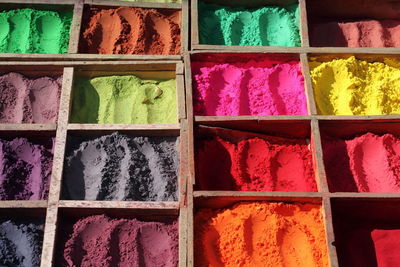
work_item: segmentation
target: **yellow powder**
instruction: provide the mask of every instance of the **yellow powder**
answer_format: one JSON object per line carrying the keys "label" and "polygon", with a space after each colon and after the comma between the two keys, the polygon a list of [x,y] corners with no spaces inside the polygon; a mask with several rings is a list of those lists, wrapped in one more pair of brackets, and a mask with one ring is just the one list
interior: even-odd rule
{"label": "yellow powder", "polygon": [[385,59],[384,62],[378,62],[370,63],[366,61],[356,59],[354,56],[347,59],[338,59],[323,63],[319,62],[310,62],[311,75],[318,113],[322,115],[381,115],[400,114],[400,68],[399,63],[390,59]]}

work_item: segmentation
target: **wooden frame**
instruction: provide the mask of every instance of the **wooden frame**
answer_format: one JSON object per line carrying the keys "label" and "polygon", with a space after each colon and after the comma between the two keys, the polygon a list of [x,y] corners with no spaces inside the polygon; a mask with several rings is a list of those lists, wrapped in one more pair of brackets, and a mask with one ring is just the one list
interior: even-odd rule
{"label": "wooden frame", "polygon": [[[305,116],[237,116],[233,117],[203,116],[193,116],[193,101],[191,63],[191,56],[199,54],[228,53],[252,53],[256,51],[260,53],[292,53],[280,48],[275,51],[266,51],[266,49],[250,50],[246,48],[246,52],[233,49],[194,51],[185,56],[186,99],[188,120],[188,157],[189,163],[187,192],[188,196],[188,266],[194,266],[193,242],[194,234],[193,221],[194,211],[199,207],[207,206],[213,208],[220,208],[219,202],[227,204],[239,201],[258,200],[293,200],[305,198],[320,199],[325,224],[326,236],[330,266],[335,267],[339,266],[338,258],[335,245],[335,226],[332,220],[332,201],[338,199],[366,199],[372,201],[393,201],[400,198],[400,193],[366,193],[344,192],[330,192],[328,186],[323,158],[321,135],[328,133],[339,137],[352,136],[369,130],[378,134],[389,133],[400,135],[400,115],[348,116],[318,115],[314,98],[308,63],[310,58],[316,58],[326,61],[335,58],[343,58],[354,55],[358,58],[370,61],[378,60],[388,56],[399,58],[395,54],[396,49],[386,49],[364,48],[359,49],[337,48],[299,48],[301,64],[304,76],[310,114]],[[194,159],[195,151],[196,129],[201,126],[219,127],[248,130],[252,132],[257,132],[257,127],[263,131],[268,131],[268,127],[280,130],[279,127],[266,126],[283,124],[290,131],[292,125],[305,120],[310,123],[314,149],[314,165],[319,183],[319,192],[251,192],[229,191],[196,191],[193,186],[195,182],[195,163]]]}
{"label": "wooden frame", "polygon": [[[70,5],[73,10],[73,16],[71,26],[68,53],[64,54],[46,54],[0,53],[0,60],[4,61],[29,60],[41,60],[39,61],[54,60],[66,61],[71,60],[77,61],[84,60],[141,60],[145,61],[166,60],[180,60],[183,54],[187,52],[188,48],[188,0],[182,0],[182,3],[163,3],[141,2],[131,2],[104,0],[29,0],[24,2],[21,0],[6,0],[0,3],[0,8],[4,5],[19,7],[23,7],[27,6],[45,4],[51,5],[55,7],[65,5]],[[85,5],[121,6],[127,6],[145,8],[178,9],[182,11],[181,20],[181,55],[124,55],[90,54],[85,54],[79,53],[78,49],[80,38],[82,18]]]}
{"label": "wooden frame", "polygon": [[[85,210],[86,214],[97,213],[101,211],[109,212],[117,209],[124,210],[123,214],[137,214],[141,216],[148,214],[171,214],[179,219],[179,261],[180,266],[186,266],[186,236],[187,206],[186,199],[187,177],[187,130],[183,64],[179,61],[150,61],[144,62],[132,61],[114,62],[94,61],[89,63],[84,61],[24,62],[0,62],[0,74],[15,71],[29,76],[36,77],[47,75],[63,75],[59,112],[57,124],[0,124],[0,136],[42,135],[52,133],[56,138],[54,153],[53,166],[48,200],[32,201],[0,201],[0,211],[12,210],[16,212],[27,210],[28,214],[38,209],[42,210],[42,217],[46,219],[42,255],[41,266],[53,266],[55,242],[59,223],[59,215],[65,210],[76,211]],[[180,149],[179,153],[180,163],[178,182],[178,201],[174,202],[109,201],[86,201],[60,200],[60,194],[67,134],[71,133],[82,135],[96,136],[113,132],[120,131],[133,135],[166,136],[179,136],[180,142]],[[130,124],[73,124],[68,122],[71,105],[73,80],[76,75],[82,75],[95,76],[100,75],[127,74],[130,73],[155,78],[161,75],[167,78],[175,78],[177,85],[177,123],[167,124],[134,125]]]}

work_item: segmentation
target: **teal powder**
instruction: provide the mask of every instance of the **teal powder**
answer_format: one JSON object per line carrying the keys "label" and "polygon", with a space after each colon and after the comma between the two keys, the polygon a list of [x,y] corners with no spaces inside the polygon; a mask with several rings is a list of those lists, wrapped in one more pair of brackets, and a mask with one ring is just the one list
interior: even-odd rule
{"label": "teal powder", "polygon": [[28,8],[24,9],[18,9],[0,12],[0,53],[37,53],[50,54],[67,53],[70,33],[70,29],[72,18],[72,10],[59,12],[44,10],[38,10]]}
{"label": "teal powder", "polygon": [[258,46],[301,46],[301,41],[299,31],[299,11],[298,4],[292,5],[285,8],[272,6],[258,8],[254,9],[239,7],[228,7],[206,3],[199,1],[199,20],[200,44],[221,45]]}

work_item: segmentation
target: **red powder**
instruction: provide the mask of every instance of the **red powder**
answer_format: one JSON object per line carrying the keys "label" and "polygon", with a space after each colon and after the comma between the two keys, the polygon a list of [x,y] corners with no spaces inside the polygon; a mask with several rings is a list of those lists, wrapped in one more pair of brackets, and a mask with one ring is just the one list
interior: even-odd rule
{"label": "red powder", "polygon": [[196,172],[198,189],[203,190],[226,190],[249,191],[286,191],[313,192],[317,191],[317,187],[314,176],[311,153],[305,140],[297,140],[271,137],[267,139],[257,138],[251,138],[234,143],[225,140],[219,137],[200,141],[197,149]]}
{"label": "red powder", "polygon": [[371,234],[375,249],[377,261],[379,267],[383,267],[400,266],[400,253],[398,252],[400,247],[400,230],[373,230]]}
{"label": "red powder", "polygon": [[350,140],[342,140],[338,139],[325,141],[323,145],[325,166],[330,190],[333,192],[400,192],[400,139],[390,134],[380,136],[370,133],[368,133]]}

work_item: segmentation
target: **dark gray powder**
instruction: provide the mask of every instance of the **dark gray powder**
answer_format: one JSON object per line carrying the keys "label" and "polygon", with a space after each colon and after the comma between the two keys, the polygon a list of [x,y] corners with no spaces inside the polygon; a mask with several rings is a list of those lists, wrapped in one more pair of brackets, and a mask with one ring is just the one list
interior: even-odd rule
{"label": "dark gray powder", "polygon": [[71,137],[68,141],[67,155],[65,163],[63,181],[63,198],[75,200],[113,200],[120,201],[124,200],[143,201],[176,201],[178,188],[177,180],[179,167],[178,154],[178,145],[179,141],[177,137],[132,137],[116,133],[81,142],[78,138]]}
{"label": "dark gray powder", "polygon": [[27,222],[8,220],[0,223],[0,266],[10,266],[33,267],[40,266],[40,262],[43,236],[43,223],[38,221],[32,222]]}

